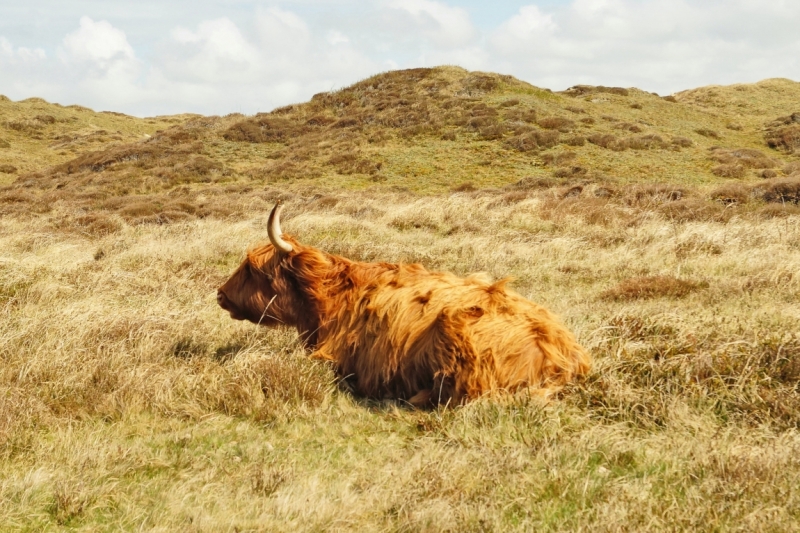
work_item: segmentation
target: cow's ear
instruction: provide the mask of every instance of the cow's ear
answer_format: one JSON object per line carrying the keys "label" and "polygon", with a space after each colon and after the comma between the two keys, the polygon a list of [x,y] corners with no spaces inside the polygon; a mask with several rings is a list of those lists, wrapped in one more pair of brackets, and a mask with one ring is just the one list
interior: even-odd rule
{"label": "cow's ear", "polygon": [[268,221],[268,234],[270,242],[272,243],[276,250],[287,254],[293,251],[292,245],[282,239],[282,233],[280,225],[280,214],[284,204],[279,200],[271,211]]}

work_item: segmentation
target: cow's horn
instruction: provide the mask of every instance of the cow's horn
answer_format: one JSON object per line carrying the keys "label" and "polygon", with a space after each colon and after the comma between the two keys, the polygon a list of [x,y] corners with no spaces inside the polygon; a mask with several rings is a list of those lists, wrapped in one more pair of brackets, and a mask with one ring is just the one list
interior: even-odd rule
{"label": "cow's horn", "polygon": [[280,213],[283,207],[283,203],[279,200],[269,215],[268,224],[268,235],[270,241],[276,249],[288,254],[293,251],[293,247],[287,242],[282,239],[282,233],[280,225]]}

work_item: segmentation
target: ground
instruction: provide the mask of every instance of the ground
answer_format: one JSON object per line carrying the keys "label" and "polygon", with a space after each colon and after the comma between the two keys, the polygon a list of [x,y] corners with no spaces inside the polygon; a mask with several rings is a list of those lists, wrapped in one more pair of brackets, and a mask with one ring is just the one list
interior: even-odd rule
{"label": "ground", "polygon": [[[9,530],[274,531],[455,531],[800,530],[800,228],[792,138],[794,81],[770,80],[753,85],[703,88],[676,95],[673,101],[632,89],[580,88],[569,94],[550,93],[506,77],[445,68],[430,73],[388,74],[270,115],[141,119],[75,110],[87,128],[113,118],[118,135],[61,156],[51,145],[70,123],[29,116],[74,112],[38,101],[0,102],[5,113],[3,163],[17,167],[0,193],[0,522]],[[339,387],[330,367],[308,359],[294,332],[232,321],[215,303],[215,290],[239,264],[247,247],[265,240],[267,212],[277,197],[286,201],[284,230],[306,243],[352,259],[423,263],[428,269],[514,278],[514,289],[559,314],[595,358],[592,373],[549,403],[524,396],[482,400],[457,408],[421,412],[396,403],[366,401]],[[413,101],[420,120],[385,115],[413,95],[437,94],[441,99]],[[575,116],[571,130],[549,140],[546,116]],[[519,106],[537,111],[533,122],[508,112]],[[636,136],[653,134],[662,140],[644,149]],[[14,125],[26,120],[42,123],[30,130]],[[589,136],[615,134],[613,144]]]}

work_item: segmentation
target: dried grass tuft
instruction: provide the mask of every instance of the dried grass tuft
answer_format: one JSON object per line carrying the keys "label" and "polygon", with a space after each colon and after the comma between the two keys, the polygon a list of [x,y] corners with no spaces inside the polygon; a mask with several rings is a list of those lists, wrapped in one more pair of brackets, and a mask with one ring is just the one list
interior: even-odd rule
{"label": "dried grass tuft", "polygon": [[782,150],[788,153],[796,153],[800,147],[800,111],[784,117],[780,117],[769,123],[766,129],[764,137],[767,144],[770,148]]}
{"label": "dried grass tuft", "polygon": [[751,196],[751,192],[750,188],[742,184],[729,184],[713,189],[709,195],[711,199],[718,201],[726,205],[735,204],[744,204],[748,202]]}
{"label": "dried grass tuft", "polygon": [[538,119],[538,125],[543,128],[553,130],[557,130],[563,132],[568,132],[575,128],[575,122],[564,117],[552,116]]}
{"label": "dried grass tuft", "polygon": [[696,133],[705,137],[716,139],[721,139],[721,135],[716,131],[711,129],[705,128],[700,128],[695,130],[695,134]]}
{"label": "dried grass tuft", "polygon": [[746,166],[739,164],[721,164],[713,167],[711,171],[714,175],[719,177],[740,179],[746,176]]}
{"label": "dried grass tuft", "polygon": [[602,293],[601,298],[606,300],[621,301],[629,301],[641,299],[660,298],[682,298],[704,286],[703,284],[665,275],[647,276],[633,278],[622,281],[616,286]]}
{"label": "dried grass tuft", "polygon": [[800,203],[800,176],[795,177],[778,178],[766,180],[754,188],[754,193],[758,195],[765,201],[771,203],[796,204]]}
{"label": "dried grass tuft", "polygon": [[778,165],[777,161],[768,157],[759,150],[742,148],[734,149],[726,149],[715,147],[711,151],[710,158],[719,163],[730,166],[741,166],[748,169],[770,169],[774,168]]}

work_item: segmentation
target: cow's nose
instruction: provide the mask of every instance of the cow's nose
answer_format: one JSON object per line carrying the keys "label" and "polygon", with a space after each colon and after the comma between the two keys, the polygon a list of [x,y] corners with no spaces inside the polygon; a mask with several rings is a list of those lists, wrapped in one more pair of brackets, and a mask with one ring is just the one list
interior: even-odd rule
{"label": "cow's nose", "polygon": [[223,292],[219,291],[218,290],[217,297],[217,302],[219,306],[225,308],[226,298]]}

